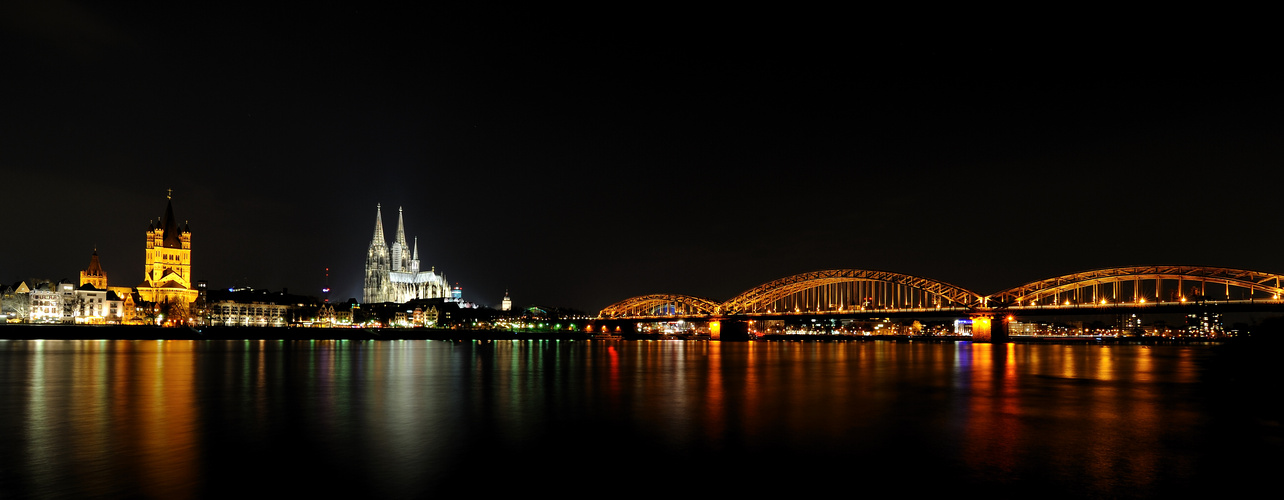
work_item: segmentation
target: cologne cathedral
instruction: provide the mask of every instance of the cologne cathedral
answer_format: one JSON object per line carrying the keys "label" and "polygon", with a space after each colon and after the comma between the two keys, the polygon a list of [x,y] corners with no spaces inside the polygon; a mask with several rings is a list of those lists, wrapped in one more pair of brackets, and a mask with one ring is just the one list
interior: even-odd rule
{"label": "cologne cathedral", "polygon": [[372,303],[404,303],[414,299],[441,298],[449,297],[450,289],[443,275],[435,273],[435,269],[424,271],[420,269],[417,238],[413,251],[407,246],[402,215],[399,209],[396,237],[391,249],[387,245],[383,231],[381,208],[377,204],[376,221],[374,235],[369,247],[366,260],[363,302]]}

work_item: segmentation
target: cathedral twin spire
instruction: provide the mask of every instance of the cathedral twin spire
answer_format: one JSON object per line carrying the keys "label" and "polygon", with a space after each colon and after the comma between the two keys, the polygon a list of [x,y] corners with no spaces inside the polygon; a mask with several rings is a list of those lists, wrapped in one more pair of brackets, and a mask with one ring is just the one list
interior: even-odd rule
{"label": "cathedral twin spire", "polygon": [[396,243],[404,247],[406,244],[406,240],[404,232],[403,209],[399,206],[398,215],[398,222],[396,238]]}
{"label": "cathedral twin spire", "polygon": [[386,247],[386,239],[383,230],[381,212],[381,204],[377,204],[376,222],[374,236],[371,244],[376,243],[376,242]]}
{"label": "cathedral twin spire", "polygon": [[[416,238],[412,256],[408,246],[404,230],[404,223],[403,208],[399,207],[398,212],[398,222],[395,240],[391,249],[391,263],[393,272],[407,270],[412,265],[410,261],[418,261],[418,247]],[[376,222],[372,247],[376,245],[387,248],[387,244],[383,229],[381,211],[381,204],[377,204]]]}
{"label": "cathedral twin spire", "polygon": [[420,273],[417,237],[412,250],[409,246],[405,234],[403,209],[399,208],[397,228],[394,241],[389,249],[383,230],[381,208],[381,204],[377,204],[377,210],[374,237],[371,241],[366,261],[366,275],[364,301],[369,302],[404,302],[412,298],[444,297],[448,291],[448,287],[443,277],[434,272]]}

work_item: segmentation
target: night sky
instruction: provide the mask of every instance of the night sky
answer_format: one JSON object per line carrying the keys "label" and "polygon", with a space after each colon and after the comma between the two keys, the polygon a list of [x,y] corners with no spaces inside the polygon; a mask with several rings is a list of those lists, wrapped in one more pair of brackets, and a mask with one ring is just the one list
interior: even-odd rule
{"label": "night sky", "polygon": [[45,1],[0,6],[4,101],[0,114],[0,280],[76,278],[96,246],[112,286],[141,283],[145,230],[164,210],[166,189],[173,189],[174,214],[193,228],[193,274],[213,287],[244,286],[319,295],[328,266],[333,300],[360,299],[365,253],[373,233],[376,204],[382,204],[386,235],[394,237],[398,207],[404,207],[407,237],[418,238],[421,260],[464,288],[464,298],[495,307],[508,289],[515,303],[594,311],[618,300],[647,293],[682,293],[724,300],[758,284],[800,272],[836,268],[888,270],[938,279],[985,293],[1060,274],[1097,268],[1149,264],[1212,265],[1284,273],[1280,180],[1284,180],[1284,83],[1275,44],[1211,37],[1194,28],[1116,36],[1111,29],[1084,26],[1056,33],[1028,27],[1020,34],[989,27],[943,29],[913,20],[835,11],[660,10],[647,4],[558,11],[545,8],[387,11],[355,4],[230,10],[220,4],[137,7]]}

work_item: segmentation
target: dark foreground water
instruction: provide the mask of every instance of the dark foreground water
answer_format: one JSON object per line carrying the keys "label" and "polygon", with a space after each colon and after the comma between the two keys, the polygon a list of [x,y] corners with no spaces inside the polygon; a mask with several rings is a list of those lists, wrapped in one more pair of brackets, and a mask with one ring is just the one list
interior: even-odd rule
{"label": "dark foreground water", "polygon": [[1276,493],[1284,446],[1274,404],[1282,395],[1246,379],[1219,350],[1203,346],[996,345],[908,342],[772,343],[570,341],[0,341],[0,498],[231,498],[317,495],[403,498],[438,494],[635,498],[641,495],[937,495],[1154,497],[1203,493],[1258,496],[1261,485]]}

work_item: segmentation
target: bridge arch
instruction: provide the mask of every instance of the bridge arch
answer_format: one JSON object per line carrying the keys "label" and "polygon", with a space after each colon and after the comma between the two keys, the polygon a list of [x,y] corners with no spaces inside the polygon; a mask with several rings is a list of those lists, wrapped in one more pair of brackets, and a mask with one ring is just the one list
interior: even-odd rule
{"label": "bridge arch", "polygon": [[1158,302],[1185,302],[1189,300],[1227,300],[1278,299],[1284,297],[1284,275],[1229,268],[1193,266],[1135,266],[1092,270],[1039,280],[998,292],[985,298],[990,306],[1015,306],[1105,304]]}
{"label": "bridge arch", "polygon": [[742,293],[722,304],[721,313],[729,314],[764,312],[842,310],[849,308],[905,309],[951,307],[969,307],[982,303],[982,296],[969,290],[936,280],[892,272],[855,269],[834,269],[797,274],[765,283]]}
{"label": "bridge arch", "polygon": [[720,303],[704,298],[679,294],[651,294],[629,298],[610,305],[600,311],[599,317],[604,318],[622,317],[684,315],[707,315],[717,313]]}

